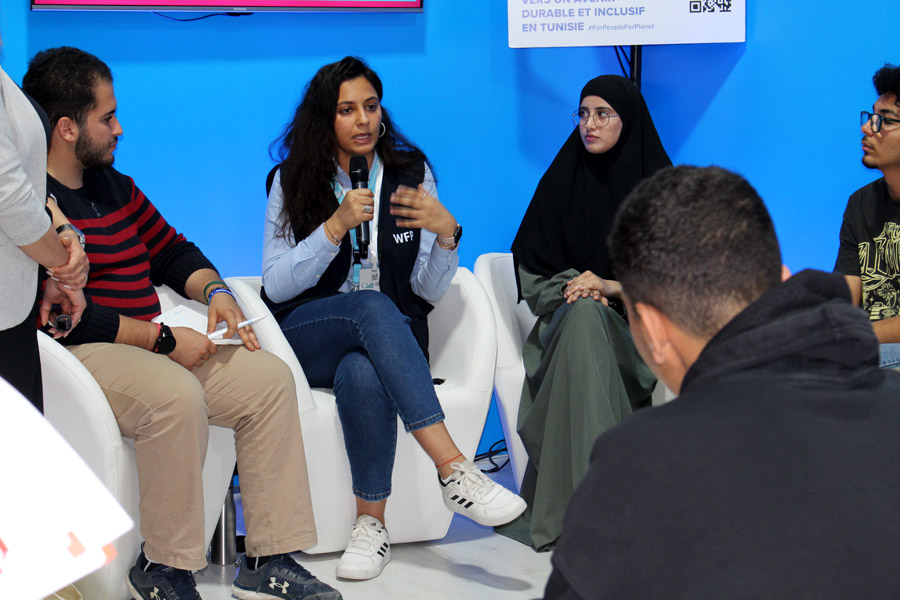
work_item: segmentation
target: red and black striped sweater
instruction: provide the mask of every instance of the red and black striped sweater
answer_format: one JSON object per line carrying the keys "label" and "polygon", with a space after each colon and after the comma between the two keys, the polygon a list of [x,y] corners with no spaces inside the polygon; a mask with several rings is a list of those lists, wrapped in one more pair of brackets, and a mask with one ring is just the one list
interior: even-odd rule
{"label": "red and black striped sweater", "polygon": [[184,296],[185,283],[190,275],[198,269],[214,267],[198,248],[168,224],[131,178],[109,167],[103,169],[84,171],[84,186],[77,190],[69,189],[48,175],[48,193],[54,195],[62,211],[74,225],[83,231],[86,239],[86,252],[90,261],[90,271],[88,283],[84,291],[89,304],[81,322],[62,342],[68,344],[95,342],[114,342],[118,331],[119,315],[147,321],[160,314],[160,305],[154,286],[165,284]]}

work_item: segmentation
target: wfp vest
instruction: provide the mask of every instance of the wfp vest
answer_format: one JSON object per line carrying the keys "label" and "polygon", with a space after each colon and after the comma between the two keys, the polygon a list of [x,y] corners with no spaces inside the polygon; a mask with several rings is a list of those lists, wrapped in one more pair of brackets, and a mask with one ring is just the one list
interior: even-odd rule
{"label": "wfp vest", "polygon": [[[399,173],[392,169],[385,168],[380,195],[378,234],[378,251],[380,276],[379,283],[380,291],[389,297],[398,309],[410,319],[409,326],[427,360],[428,356],[428,338],[427,315],[434,307],[411,290],[410,279],[418,253],[421,230],[398,227],[394,216],[390,215],[390,197],[401,184],[414,188],[424,180],[424,161],[405,173]],[[280,323],[295,308],[307,302],[334,295],[345,281],[352,264],[352,246],[349,231],[343,238],[338,253],[315,285],[294,298],[284,302],[273,302],[262,289],[261,296]],[[299,239],[295,230],[294,239]]]}

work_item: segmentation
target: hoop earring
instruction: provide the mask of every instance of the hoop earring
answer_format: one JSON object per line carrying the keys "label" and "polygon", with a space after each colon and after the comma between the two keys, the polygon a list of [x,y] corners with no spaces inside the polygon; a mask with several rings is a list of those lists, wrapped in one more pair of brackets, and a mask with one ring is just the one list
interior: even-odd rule
{"label": "hoop earring", "polygon": [[386,127],[383,121],[382,121],[380,125],[381,125],[381,132],[379,136],[378,137],[380,138],[384,136],[386,132]]}

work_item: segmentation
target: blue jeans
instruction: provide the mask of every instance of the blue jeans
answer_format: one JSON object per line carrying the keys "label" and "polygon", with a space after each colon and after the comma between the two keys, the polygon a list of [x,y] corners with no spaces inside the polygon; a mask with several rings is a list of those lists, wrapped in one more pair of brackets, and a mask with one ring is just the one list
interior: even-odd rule
{"label": "blue jeans", "polygon": [[894,368],[900,365],[900,343],[887,343],[879,345],[880,361],[880,368]]}
{"label": "blue jeans", "polygon": [[383,292],[361,290],[311,301],[296,308],[280,325],[295,352],[311,386],[333,388],[351,470],[354,494],[365,501],[378,502],[389,497],[396,444],[396,419],[399,414],[407,432],[412,431],[443,421],[444,416],[434,389],[429,366],[408,325],[409,321]]}

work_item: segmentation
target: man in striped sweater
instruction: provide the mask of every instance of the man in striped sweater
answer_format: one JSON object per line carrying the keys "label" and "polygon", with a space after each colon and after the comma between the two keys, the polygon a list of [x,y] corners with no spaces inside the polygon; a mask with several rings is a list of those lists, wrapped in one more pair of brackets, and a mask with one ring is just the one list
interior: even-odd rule
{"label": "man in striped sweater", "polygon": [[191,571],[206,567],[201,474],[210,423],[234,429],[247,531],[247,555],[232,589],[237,598],[341,598],[335,590],[317,580],[290,557],[290,553],[315,544],[316,538],[295,391],[291,371],[277,358],[261,350],[250,326],[238,329],[243,346],[216,346],[203,334],[189,328],[160,326],[150,320],[161,313],[155,285],[165,284],[186,297],[209,304],[209,331],[224,321],[228,327],[225,337],[233,335],[244,316],[211,262],[164,219],[131,178],[112,168],[117,138],[123,131],[116,117],[116,102],[110,69],[96,57],[75,48],[63,47],[39,52],[32,60],[22,85],[49,113],[52,129],[48,166],[48,189],[73,224],[82,231],[91,268],[85,294],[89,302],[79,327],[64,341],[98,381],[108,399],[123,435],[134,439],[141,496],[140,527],[145,543],[126,582],[134,598],[200,599]]}

